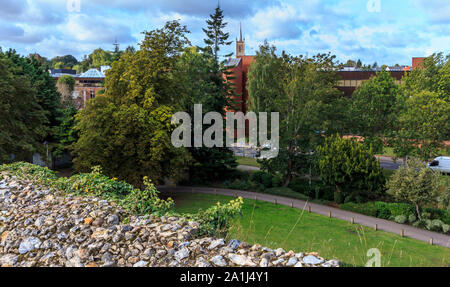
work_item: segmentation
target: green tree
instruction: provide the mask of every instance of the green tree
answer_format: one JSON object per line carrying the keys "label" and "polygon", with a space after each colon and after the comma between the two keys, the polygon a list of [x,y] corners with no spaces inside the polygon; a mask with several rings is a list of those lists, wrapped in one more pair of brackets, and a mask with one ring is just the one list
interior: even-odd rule
{"label": "green tree", "polygon": [[219,57],[218,53],[220,50],[220,46],[228,46],[233,42],[228,41],[229,33],[225,33],[224,30],[227,24],[224,20],[224,16],[223,11],[220,7],[220,5],[218,5],[215,10],[215,13],[210,15],[210,19],[206,21],[207,25],[207,29],[203,28],[203,32],[205,33],[207,37],[203,42],[207,45],[206,50],[210,52],[214,57],[216,63],[219,63]]}
{"label": "green tree", "polygon": [[[287,161],[282,156],[269,161],[285,161],[285,165],[274,164],[277,166],[286,166],[286,168],[280,171],[285,177],[285,187],[289,184],[296,167],[295,160],[297,154],[309,154],[312,149],[323,141],[323,132],[334,134],[343,128],[343,122],[346,100],[336,88],[336,80],[334,56],[324,54],[320,54],[311,58],[297,57],[290,56],[284,53],[280,58],[273,52],[275,48],[271,48],[266,44],[260,48],[260,52],[256,56],[256,65],[252,66],[249,72],[249,95],[250,109],[256,112],[280,112],[280,149],[288,151]],[[273,88],[266,91],[267,86],[263,83],[270,77],[275,77]]]}
{"label": "green tree", "polygon": [[375,199],[382,195],[385,179],[381,169],[379,161],[376,158],[372,150],[352,139],[344,139],[339,136],[331,136],[326,139],[324,144],[317,149],[316,162],[322,181],[327,184],[336,187],[335,200],[340,204],[347,195],[356,196],[360,196],[367,200],[370,199]]}
{"label": "green tree", "polygon": [[439,154],[440,150],[445,147],[444,141],[450,139],[450,122],[449,118],[450,112],[450,103],[444,100],[435,92],[423,91],[412,95],[407,100],[398,122],[398,129],[394,131],[390,140],[395,152],[397,156],[404,157],[411,155],[418,157],[423,160],[428,160]]}
{"label": "green tree", "polygon": [[99,48],[95,50],[89,55],[90,68],[99,68],[102,66],[110,66],[113,61],[113,56],[110,51],[106,51],[100,48]]}
{"label": "green tree", "polygon": [[147,176],[157,183],[162,182],[165,178],[180,179],[186,171],[190,157],[184,148],[175,148],[171,143],[171,134],[175,127],[171,123],[171,118],[178,101],[178,88],[177,83],[174,79],[174,68],[185,47],[189,42],[186,37],[187,29],[175,21],[167,23],[163,28],[143,33],[145,37],[140,46],[140,50],[133,54],[125,53],[120,60],[114,62],[105,83],[106,93],[88,102],[87,107],[76,116],[77,121],[76,128],[79,132],[79,139],[73,146],[75,168],[80,171],[89,170],[91,166],[100,165],[107,174],[127,181],[136,185],[142,185],[142,177]]}
{"label": "green tree", "polygon": [[16,160],[22,160],[27,158],[42,147],[41,144],[48,131],[46,126],[47,122],[46,114],[39,102],[37,90],[33,86],[31,77],[24,71],[24,67],[17,65],[6,55],[0,49],[0,149],[0,162],[7,162],[11,161],[10,155],[14,154]]}
{"label": "green tree", "polygon": [[383,151],[383,139],[396,125],[399,112],[399,104],[402,100],[400,87],[394,81],[389,72],[382,71],[367,81],[357,88],[351,99],[352,103],[349,112],[349,118],[351,122],[350,128],[355,133],[364,137],[364,141],[368,146],[372,145],[374,152],[378,153]]}
{"label": "green tree", "polygon": [[439,174],[428,168],[418,160],[411,159],[408,162],[407,166],[401,166],[394,174],[387,183],[388,193],[396,198],[397,200],[410,202],[415,205],[418,217],[422,219],[420,208],[428,204],[435,203],[437,193],[439,189]]}
{"label": "green tree", "polygon": [[78,61],[74,56],[70,55],[66,55],[64,56],[58,56],[52,59],[51,62],[51,66],[55,69],[63,69],[67,68],[69,69],[73,67],[74,65],[78,64]]}
{"label": "green tree", "polygon": [[363,65],[360,59],[358,59],[356,66],[356,67],[361,68],[362,68]]}
{"label": "green tree", "polygon": [[47,134],[44,140],[48,141],[50,144],[55,142],[54,136],[56,128],[59,124],[58,118],[60,117],[60,107],[61,95],[57,92],[56,83],[49,73],[45,70],[43,65],[35,59],[30,59],[19,55],[13,50],[9,50],[4,55],[11,60],[16,66],[20,67],[25,75],[29,76],[32,85],[36,92],[36,96],[41,107],[45,111],[47,119],[46,124],[47,130]]}
{"label": "green tree", "polygon": [[63,75],[58,79],[57,84],[57,89],[61,96],[61,107],[64,108],[70,107],[74,106],[73,98],[72,95],[74,90],[75,84],[75,80],[73,76],[67,75]]}
{"label": "green tree", "polygon": [[[229,34],[224,32],[227,24],[224,21],[223,12],[218,5],[215,12],[206,22],[208,27],[202,30],[206,33],[206,38],[204,41],[207,46],[198,50],[191,47],[187,49],[180,59],[177,68],[179,74],[175,77],[180,79],[181,95],[181,101],[183,110],[189,112],[192,118],[194,104],[202,104],[204,114],[213,111],[224,114],[226,108],[230,106],[230,103],[234,95],[234,87],[232,83],[233,76],[228,71],[223,62],[219,62],[219,58],[218,53],[222,46],[226,46],[232,44],[228,40]],[[217,147],[209,148],[204,147],[198,148],[192,147],[189,150],[194,160],[189,171],[191,181],[206,182],[226,177],[237,164],[232,151],[226,148],[221,148]],[[209,126],[203,126],[204,130]]]}
{"label": "green tree", "polygon": [[403,87],[406,95],[409,96],[424,91],[435,92],[441,97],[449,101],[448,96],[450,92],[447,88],[449,85],[450,71],[449,64],[450,55],[444,57],[442,53],[438,53],[424,59],[420,67],[413,70],[403,78],[404,83]]}

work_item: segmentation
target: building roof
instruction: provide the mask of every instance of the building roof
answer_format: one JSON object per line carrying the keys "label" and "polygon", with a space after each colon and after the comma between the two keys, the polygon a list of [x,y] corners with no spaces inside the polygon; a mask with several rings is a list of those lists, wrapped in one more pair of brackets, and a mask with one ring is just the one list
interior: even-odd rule
{"label": "building roof", "polygon": [[77,77],[80,78],[105,78],[105,74],[102,72],[98,70],[93,68],[94,69],[90,69],[84,73],[78,75]]}
{"label": "building roof", "polygon": [[228,59],[225,63],[225,67],[231,67],[229,68],[236,67],[237,67],[241,61],[241,58],[232,58]]}

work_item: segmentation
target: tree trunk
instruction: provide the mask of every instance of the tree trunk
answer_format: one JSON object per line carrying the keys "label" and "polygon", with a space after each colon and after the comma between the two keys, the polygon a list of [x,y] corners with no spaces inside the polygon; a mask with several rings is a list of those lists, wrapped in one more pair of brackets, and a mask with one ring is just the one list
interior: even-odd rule
{"label": "tree trunk", "polygon": [[292,157],[293,147],[293,143],[291,142],[289,146],[289,151],[288,158],[289,156],[288,162],[288,166],[286,178],[285,182],[283,186],[286,187],[289,185],[292,177],[293,161]]}
{"label": "tree trunk", "polygon": [[417,215],[419,220],[423,220],[422,219],[420,212],[420,209],[418,204],[415,204]]}

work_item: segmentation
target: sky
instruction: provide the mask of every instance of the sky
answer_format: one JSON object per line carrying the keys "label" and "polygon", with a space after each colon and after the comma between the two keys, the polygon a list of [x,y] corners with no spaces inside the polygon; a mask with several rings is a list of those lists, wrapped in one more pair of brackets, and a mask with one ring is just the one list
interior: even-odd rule
{"label": "sky", "polygon": [[[428,56],[435,52],[450,53],[450,0],[257,0],[253,1],[239,0],[220,0],[221,7],[224,11],[231,40],[235,40],[238,35],[240,22],[246,42],[246,55],[254,55],[265,40],[276,46],[278,51],[284,50],[293,55],[310,55],[332,52],[340,62],[361,59],[364,64],[392,64],[411,65],[411,57]],[[83,56],[100,47],[107,50],[113,50],[113,43],[117,40],[123,50],[130,45],[137,47],[143,38],[142,32],[162,27],[166,21],[179,20],[191,31],[189,38],[194,45],[203,45],[205,21],[218,5],[218,0],[0,0],[0,46],[3,50],[11,48],[15,49],[21,54],[37,53],[48,58],[70,54],[81,60]],[[234,44],[220,51],[224,55],[235,51]]]}

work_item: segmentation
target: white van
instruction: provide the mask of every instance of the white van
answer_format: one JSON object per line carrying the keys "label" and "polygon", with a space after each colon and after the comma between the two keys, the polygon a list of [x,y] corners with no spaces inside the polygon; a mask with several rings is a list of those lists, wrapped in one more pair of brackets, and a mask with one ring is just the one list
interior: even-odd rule
{"label": "white van", "polygon": [[431,163],[428,164],[428,167],[432,169],[443,173],[450,174],[450,157],[446,157],[442,156],[443,157],[438,157],[434,159]]}

